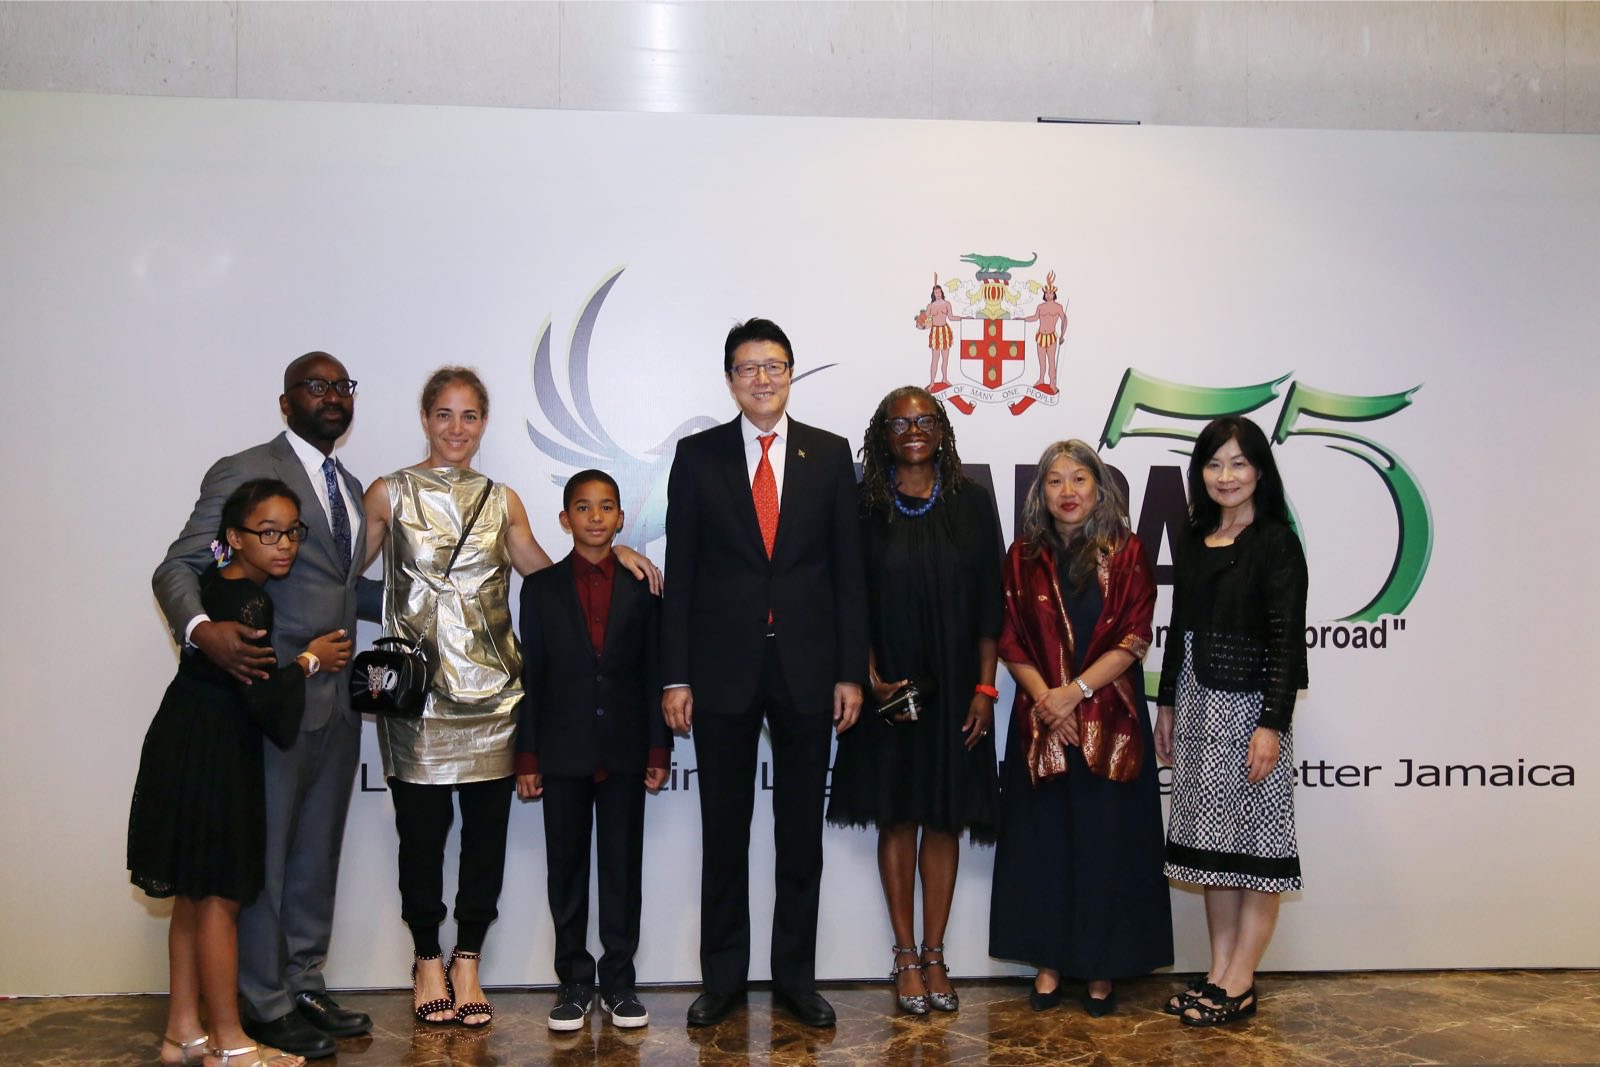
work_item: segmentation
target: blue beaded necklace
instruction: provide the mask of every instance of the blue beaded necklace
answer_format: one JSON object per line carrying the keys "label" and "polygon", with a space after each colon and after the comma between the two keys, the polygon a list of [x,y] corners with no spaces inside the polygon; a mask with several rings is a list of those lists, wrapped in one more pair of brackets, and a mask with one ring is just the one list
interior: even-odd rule
{"label": "blue beaded necklace", "polygon": [[896,482],[896,468],[891,465],[888,469],[888,479],[892,488],[892,498],[895,508],[903,515],[910,518],[918,518],[929,512],[934,506],[940,497],[942,481],[942,474],[936,466],[936,477],[930,496],[926,502],[916,507],[909,507],[902,502],[900,493],[897,488],[893,488]]}

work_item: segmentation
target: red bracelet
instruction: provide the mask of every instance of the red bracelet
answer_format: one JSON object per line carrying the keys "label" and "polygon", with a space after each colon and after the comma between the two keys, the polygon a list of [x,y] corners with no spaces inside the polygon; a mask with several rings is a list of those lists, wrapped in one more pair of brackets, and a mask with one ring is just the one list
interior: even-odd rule
{"label": "red bracelet", "polygon": [[980,684],[975,687],[975,693],[987,696],[993,699],[997,700],[1000,695],[998,689],[993,686]]}

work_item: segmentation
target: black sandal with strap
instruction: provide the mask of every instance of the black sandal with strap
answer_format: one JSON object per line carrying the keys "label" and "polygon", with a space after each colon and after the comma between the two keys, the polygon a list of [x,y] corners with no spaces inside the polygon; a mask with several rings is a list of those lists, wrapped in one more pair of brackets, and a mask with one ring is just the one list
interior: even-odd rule
{"label": "black sandal with strap", "polygon": [[[444,972],[447,997],[431,1000],[414,1006],[414,1013],[417,1020],[426,1024],[437,1026],[444,1025],[453,1025],[456,1021],[455,1015],[451,1014],[443,1018],[431,1018],[432,1015],[445,1012],[453,1013],[456,1008],[453,989],[447,966]],[[416,994],[416,983],[418,963],[442,959],[442,952],[416,957],[413,963],[411,974],[414,1002]]]}
{"label": "black sandal with strap", "polygon": [[1205,972],[1190,976],[1186,982],[1183,990],[1169,998],[1162,1008],[1163,1013],[1179,1017],[1189,1005],[1203,997],[1214,1001],[1218,998],[1226,996],[1225,990],[1210,983]]}
{"label": "black sandal with strap", "polygon": [[[488,1026],[492,1021],[495,1009],[485,1000],[460,1003],[455,1006],[454,1021],[469,1029],[478,1029]],[[452,953],[450,961],[446,968],[446,974],[448,979],[449,971],[456,959],[470,960],[475,962],[481,959],[481,953],[457,950]],[[488,1017],[478,1022],[469,1022],[468,1017],[480,1014]]]}
{"label": "black sandal with strap", "polygon": [[[1210,996],[1190,1002],[1179,1019],[1185,1026],[1208,1027],[1225,1025],[1256,1015],[1258,1001],[1256,989],[1253,984],[1247,991],[1235,997],[1224,995],[1220,997]],[[1213,1002],[1208,1005],[1205,1000]]]}

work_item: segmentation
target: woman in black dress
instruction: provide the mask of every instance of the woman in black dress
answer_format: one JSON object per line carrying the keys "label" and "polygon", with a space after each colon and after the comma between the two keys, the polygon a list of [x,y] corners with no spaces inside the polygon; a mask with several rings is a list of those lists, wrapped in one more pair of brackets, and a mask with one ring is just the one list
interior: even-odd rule
{"label": "woman in black dress", "polygon": [[[296,738],[304,705],[304,678],[320,669],[342,670],[351,644],[340,630],[313,639],[306,651],[266,679],[244,686],[196,650],[186,653],[146,734],[130,812],[127,859],[132,882],[153,898],[175,898],[169,929],[170,996],[160,1061],[165,1064],[199,1064],[203,1055],[222,1060],[248,1056],[272,1067],[297,1067],[304,1059],[254,1046],[241,1028],[237,1004],[237,917],[241,905],[258,897],[264,882],[265,814],[261,736],[286,749]],[[225,502],[214,550],[219,562],[201,577],[201,602],[212,621],[239,621],[263,632],[254,643],[271,648],[272,606],[264,584],[289,572],[305,533],[295,493],[280,481],[262,479],[243,483]],[[210,1029],[208,1036],[200,1019],[203,998]]]}
{"label": "woman in black dress", "polygon": [[1303,551],[1290,520],[1282,484],[1265,435],[1250,419],[1230,416],[1210,423],[1197,438],[1188,471],[1191,518],[1187,535],[1175,544],[1175,596],[1158,700],[1157,753],[1174,767],[1166,872],[1170,878],[1204,886],[1212,962],[1204,980],[1169,999],[1166,1010],[1191,1026],[1213,1026],[1248,1017],[1256,1012],[1255,972],[1275,927],[1281,893],[1302,888],[1293,807],[1294,778],[1290,722],[1298,691],[1307,684],[1304,638],[1307,572]]}
{"label": "woman in black dress", "polygon": [[1140,663],[1148,648],[1156,592],[1152,572],[1138,538],[1129,532],[1124,496],[1091,446],[1073,439],[1046,448],[1026,499],[1019,537],[1008,553],[1004,575],[1006,606],[999,651],[1018,687],[1003,762],[1000,830],[992,890],[990,952],[996,957],[1025,961],[1038,969],[1030,1002],[1037,1011],[1059,1003],[1062,975],[1088,980],[1083,1005],[1095,1017],[1116,1010],[1112,979],[1165,967],[1173,960],[1169,890],[1163,874],[1159,789]]}
{"label": "woman in black dress", "polygon": [[[893,970],[899,1007],[912,1014],[958,1010],[958,1000],[944,963],[943,940],[953,897],[962,831],[979,842],[992,842],[996,808],[995,750],[991,733],[1000,613],[1000,533],[991,495],[963,475],[952,428],[942,406],[924,389],[908,386],[891,391],[880,403],[867,429],[861,452],[865,469],[861,492],[871,639],[869,666],[873,703],[883,705],[903,686],[915,683],[923,701],[916,721],[888,721],[869,710],[854,729],[840,735],[827,816],[832,824],[879,828],[878,861],[895,940]],[[923,891],[923,939],[919,950],[913,931],[918,871]]]}

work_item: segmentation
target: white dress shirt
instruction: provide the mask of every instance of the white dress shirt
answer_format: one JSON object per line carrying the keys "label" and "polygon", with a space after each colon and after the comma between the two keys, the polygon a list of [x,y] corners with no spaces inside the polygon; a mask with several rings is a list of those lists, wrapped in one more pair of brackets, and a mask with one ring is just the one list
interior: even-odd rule
{"label": "white dress shirt", "polygon": [[[326,478],[322,470],[324,461],[331,456],[337,464],[337,455],[331,452],[327,457],[314,446],[291,431],[286,436],[296,456],[302,463],[331,530],[333,525],[332,508],[326,490]],[[344,504],[351,529],[351,549],[352,561],[361,547],[355,543],[358,532],[357,509],[341,474],[336,471],[335,481]]]}
{"label": "white dress shirt", "polygon": [[743,439],[748,476],[752,488],[763,451],[759,438],[769,433],[776,433],[776,438],[769,447],[767,455],[775,478],[778,495],[781,503],[786,462],[786,446],[789,429],[789,418],[786,412],[769,432],[758,429],[744,414],[740,415],[740,428]]}

